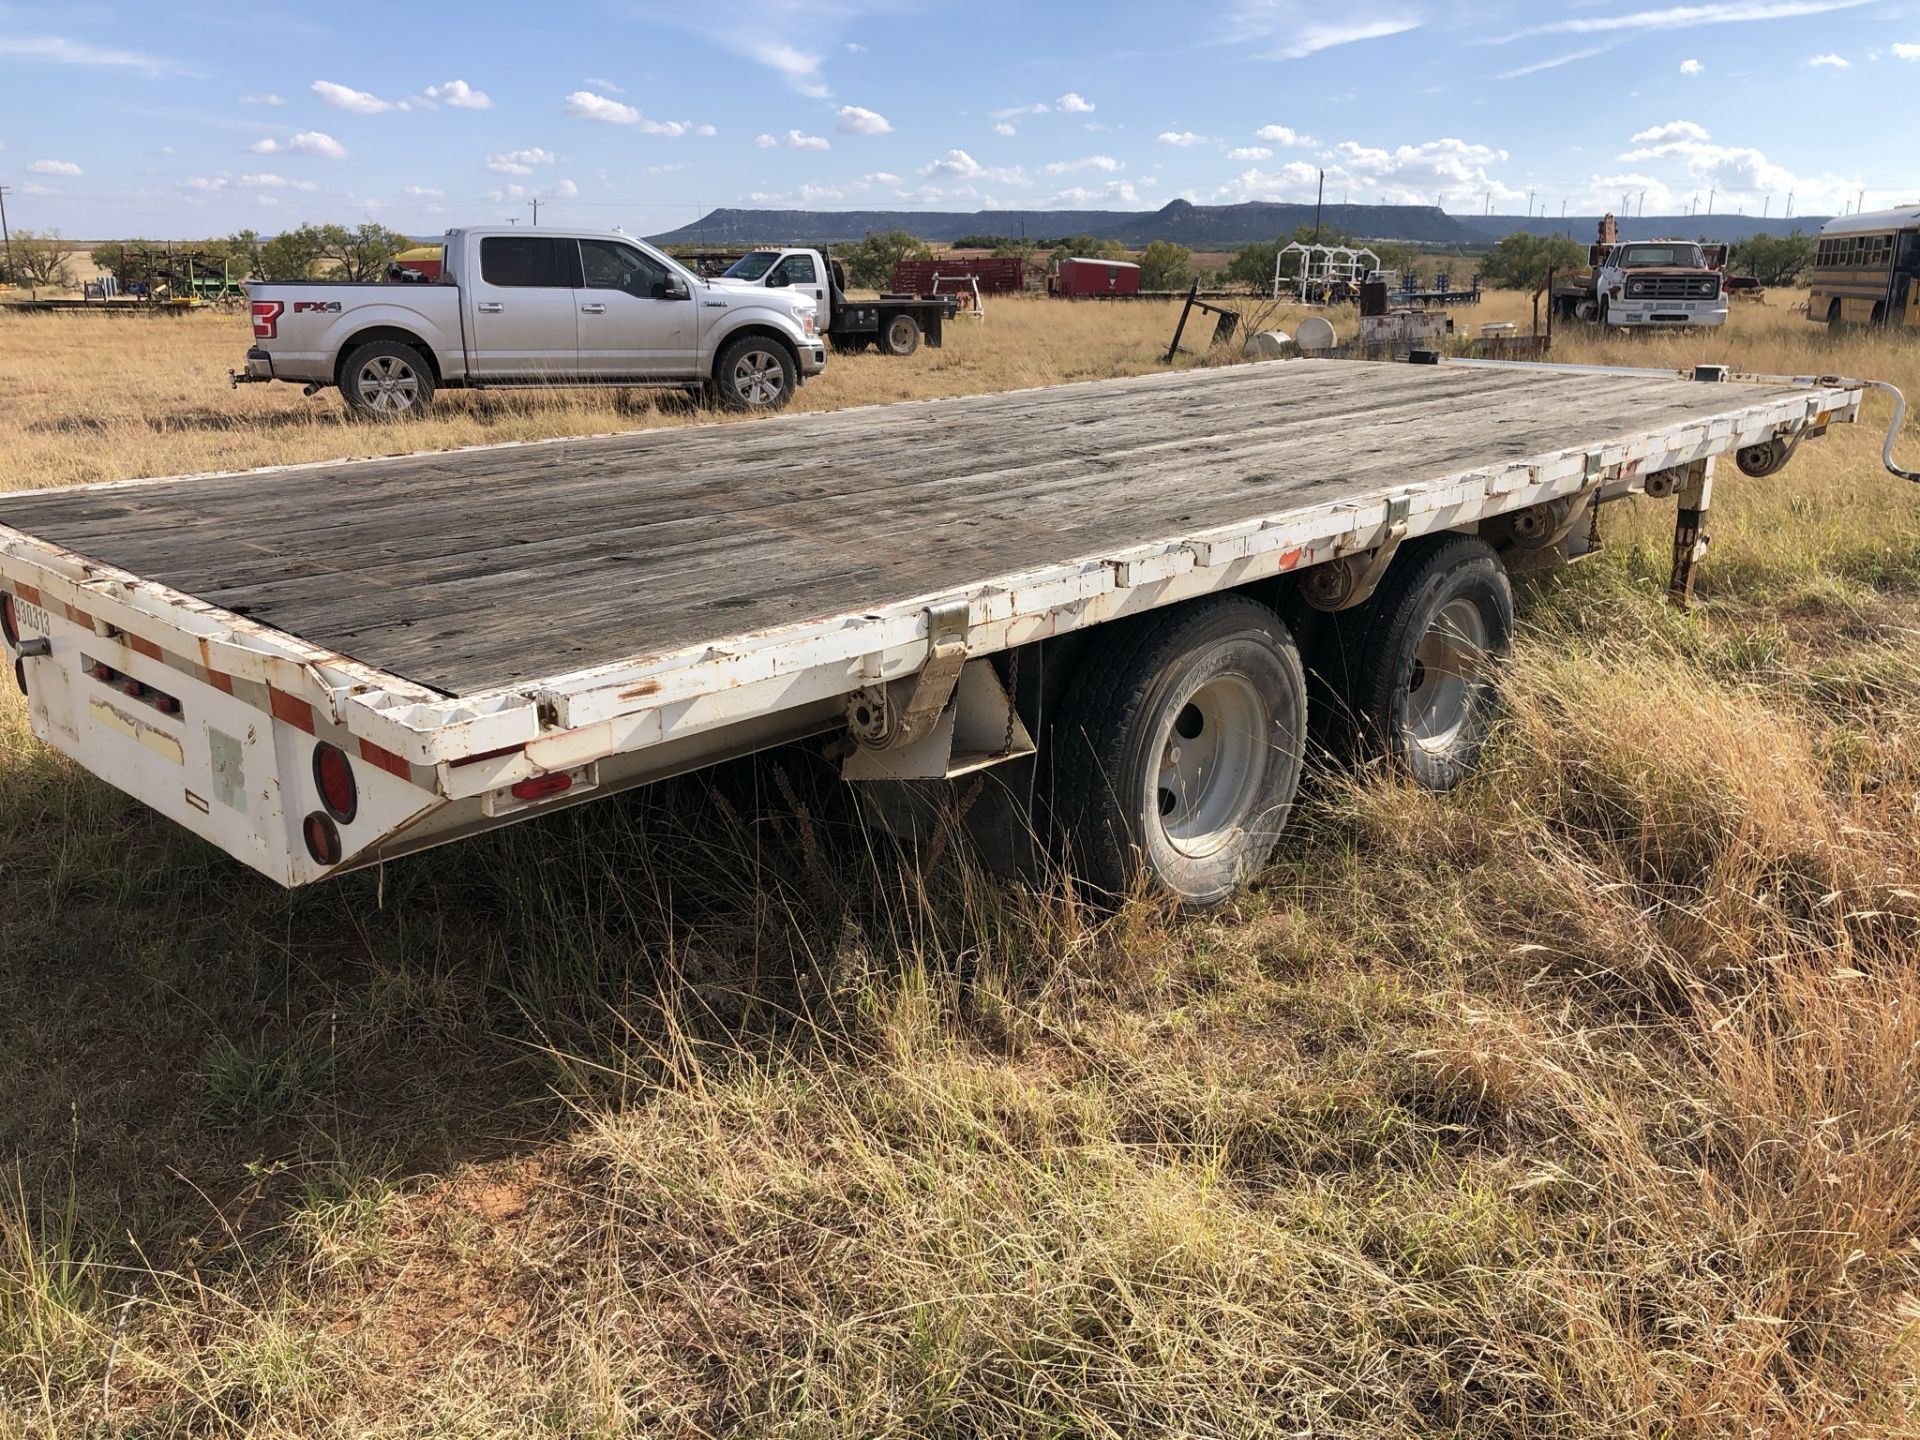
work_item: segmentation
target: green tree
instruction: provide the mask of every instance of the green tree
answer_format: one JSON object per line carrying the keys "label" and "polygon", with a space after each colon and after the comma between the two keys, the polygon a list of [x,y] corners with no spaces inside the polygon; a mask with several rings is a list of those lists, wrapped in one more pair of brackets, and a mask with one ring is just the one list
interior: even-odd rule
{"label": "green tree", "polygon": [[1130,258],[1127,249],[1117,241],[1099,239],[1089,234],[1080,234],[1061,238],[1052,248],[1052,260],[1056,263],[1065,258],[1081,258],[1107,260],[1122,260]]}
{"label": "green tree", "polygon": [[319,227],[304,223],[295,229],[281,232],[259,246],[256,274],[258,278],[273,281],[302,280],[311,278],[312,270],[322,256],[323,248]]}
{"label": "green tree", "polygon": [[1504,238],[1483,260],[1481,270],[1484,279],[1497,287],[1526,291],[1537,298],[1546,288],[1550,274],[1564,275],[1588,269],[1588,257],[1586,249],[1567,237],[1555,235],[1542,236],[1518,232]]}
{"label": "green tree", "polygon": [[1181,289],[1190,285],[1194,277],[1192,268],[1193,252],[1187,247],[1163,240],[1155,240],[1148,245],[1138,258],[1141,269],[1140,284],[1143,290],[1159,291]]}
{"label": "green tree", "polygon": [[232,234],[226,242],[228,257],[234,260],[236,279],[266,279],[262,257],[263,243],[258,233],[249,228]]}
{"label": "green tree", "polygon": [[1224,272],[1226,280],[1263,292],[1271,288],[1280,247],[1278,242],[1255,241],[1242,246],[1236,253]]}
{"label": "green tree", "polygon": [[383,279],[395,255],[413,245],[411,237],[373,222],[367,222],[351,229],[338,224],[317,227],[320,258],[333,262],[335,278],[351,282],[371,282]]}
{"label": "green tree", "polygon": [[74,281],[68,263],[69,246],[56,229],[40,233],[29,229],[12,231],[10,248],[12,253],[14,282],[42,288],[70,287]]}
{"label": "green tree", "polygon": [[854,286],[858,288],[883,290],[889,288],[894,265],[901,260],[932,258],[931,248],[908,231],[869,232],[861,242],[842,251],[839,257],[845,265]]}
{"label": "green tree", "polygon": [[1787,286],[1797,283],[1803,272],[1813,264],[1816,252],[1816,241],[1797,229],[1785,236],[1757,235],[1735,247],[1732,259],[1733,266],[1766,286]]}
{"label": "green tree", "polygon": [[1422,253],[1417,246],[1405,242],[1388,241],[1373,243],[1370,247],[1379,258],[1379,268],[1385,271],[1401,273],[1415,270]]}

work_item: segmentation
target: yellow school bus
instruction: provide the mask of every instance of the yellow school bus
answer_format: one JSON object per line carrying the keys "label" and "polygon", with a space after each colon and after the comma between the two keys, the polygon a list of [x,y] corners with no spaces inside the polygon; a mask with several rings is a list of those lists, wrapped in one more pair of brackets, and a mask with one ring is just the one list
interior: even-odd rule
{"label": "yellow school bus", "polygon": [[1894,324],[1920,329],[1920,205],[1893,210],[1840,217],[1821,229],[1811,283],[1808,318],[1835,328],[1851,324]]}

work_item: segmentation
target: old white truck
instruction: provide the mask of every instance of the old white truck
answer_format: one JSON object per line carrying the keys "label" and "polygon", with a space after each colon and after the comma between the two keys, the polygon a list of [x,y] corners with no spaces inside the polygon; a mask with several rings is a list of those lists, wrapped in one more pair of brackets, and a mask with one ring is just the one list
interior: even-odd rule
{"label": "old white truck", "polygon": [[519,386],[669,386],[703,389],[727,409],[771,411],[785,407],[804,378],[819,373],[827,361],[818,303],[808,294],[785,288],[745,289],[704,280],[652,246],[618,233],[498,227],[447,231],[442,276],[433,283],[252,282],[248,287],[254,342],[232,383],[291,382],[310,393],[337,386],[353,412],[372,419],[400,419],[423,413],[438,389]]}
{"label": "old white truck", "polygon": [[761,248],[745,253],[716,278],[714,284],[746,289],[788,289],[811,297],[819,308],[819,324],[836,353],[854,354],[876,345],[882,355],[911,356],[924,343],[936,349],[942,345],[945,322],[955,316],[960,305],[957,296],[921,296],[883,293],[872,299],[851,299],[845,292],[845,269],[827,251],[808,248]]}
{"label": "old white truck", "polygon": [[1056,840],[1099,890],[1155,889],[1191,906],[1219,902],[1267,862],[1288,820],[1313,728],[1335,745],[1391,755],[1418,784],[1444,790],[1468,775],[1490,730],[1514,619],[1508,575],[1576,560],[1599,544],[1598,511],[1636,496],[1677,506],[1671,588],[1684,600],[1702,554],[1718,459],[1769,475],[1807,438],[1857,416],[1866,381],[1458,362],[1423,366],[1307,360],[1180,371],[998,394],[598,437],[0,495],[0,632],[37,737],[283,886],[306,884],[786,741],[820,742],[890,827],[908,832],[945,788],[972,825]]}
{"label": "old white truck", "polygon": [[1560,316],[1613,328],[1718,328],[1728,321],[1727,247],[1674,239],[1621,242],[1615,217],[1610,214],[1601,219],[1596,242],[1589,250],[1590,269],[1586,274],[1563,277],[1555,283],[1551,300]]}

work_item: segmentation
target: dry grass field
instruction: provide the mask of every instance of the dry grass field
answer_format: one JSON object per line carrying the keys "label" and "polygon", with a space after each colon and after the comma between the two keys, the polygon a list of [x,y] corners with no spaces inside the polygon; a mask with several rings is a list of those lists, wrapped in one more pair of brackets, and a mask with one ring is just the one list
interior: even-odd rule
{"label": "dry grass field", "polygon": [[[1920,1425],[1920,497],[1879,470],[1877,423],[1837,432],[1768,481],[1722,475],[1700,608],[1681,616],[1662,604],[1672,504],[1610,510],[1600,557],[1526,586],[1510,706],[1482,779],[1443,799],[1374,775],[1321,777],[1269,875],[1210,917],[1089,909],[1066,884],[998,885],[952,849],[920,872],[870,845],[807,756],[785,754],[572,813],[286,896],[38,747],[13,696],[0,700],[0,1434],[36,1436],[1540,1437],[1898,1436]],[[0,488],[688,422],[678,400],[578,394],[453,396],[438,419],[401,430],[344,424],[336,398],[222,386],[248,342],[238,318],[0,317]],[[1172,325],[1168,308],[1022,301],[913,360],[836,359],[803,404],[821,408],[1153,369]],[[1920,392],[1916,336],[1828,337],[1780,305],[1741,308],[1715,337],[1567,337],[1557,358],[1871,374]],[[1463,320],[1519,313],[1510,295]]]}

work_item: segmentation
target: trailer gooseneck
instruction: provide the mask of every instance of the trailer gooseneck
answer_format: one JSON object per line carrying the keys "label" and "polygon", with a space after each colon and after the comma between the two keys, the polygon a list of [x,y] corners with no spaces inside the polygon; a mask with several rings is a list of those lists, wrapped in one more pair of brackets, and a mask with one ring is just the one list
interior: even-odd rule
{"label": "trailer gooseneck", "polygon": [[1292,801],[1308,732],[1306,668],[1317,668],[1338,705],[1320,727],[1338,744],[1387,750],[1424,784],[1444,789],[1469,772],[1484,738],[1513,621],[1508,573],[1571,562],[1597,546],[1597,509],[1633,495],[1678,502],[1672,593],[1684,601],[1702,555],[1717,458],[1769,474],[1804,440],[1858,416],[1865,382],[1806,377],[1712,384],[1670,373],[1605,373],[1565,367],[1305,361],[1221,368],[703,427],[0,496],[0,621],[36,735],[282,885],[299,885],[788,740],[828,735],[883,817],[910,824],[916,796],[963,775],[1012,776],[1004,797],[1045,791],[1047,815],[1092,881],[1116,889],[1144,881],[1193,904],[1218,900],[1269,858]]}

